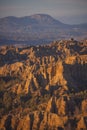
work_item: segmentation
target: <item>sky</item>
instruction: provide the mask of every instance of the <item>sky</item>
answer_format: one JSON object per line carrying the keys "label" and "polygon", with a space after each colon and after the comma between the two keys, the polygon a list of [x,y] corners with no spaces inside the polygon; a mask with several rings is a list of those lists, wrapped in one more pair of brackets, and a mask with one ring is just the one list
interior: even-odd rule
{"label": "sky", "polygon": [[71,24],[87,23],[87,0],[0,0],[0,18],[8,16],[18,16],[16,17],[29,16],[35,14],[40,14],[40,13],[44,14],[48,14],[64,23]]}

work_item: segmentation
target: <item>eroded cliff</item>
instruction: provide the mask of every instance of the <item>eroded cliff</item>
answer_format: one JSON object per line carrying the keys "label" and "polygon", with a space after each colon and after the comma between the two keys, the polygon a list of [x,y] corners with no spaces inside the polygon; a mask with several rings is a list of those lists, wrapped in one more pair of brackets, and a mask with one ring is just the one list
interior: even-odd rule
{"label": "eroded cliff", "polygon": [[61,41],[56,41],[48,45],[38,46],[21,47],[7,46],[2,46],[0,49],[0,129],[3,130],[78,130],[87,129],[87,41],[82,41],[80,42],[72,40],[65,40]]}

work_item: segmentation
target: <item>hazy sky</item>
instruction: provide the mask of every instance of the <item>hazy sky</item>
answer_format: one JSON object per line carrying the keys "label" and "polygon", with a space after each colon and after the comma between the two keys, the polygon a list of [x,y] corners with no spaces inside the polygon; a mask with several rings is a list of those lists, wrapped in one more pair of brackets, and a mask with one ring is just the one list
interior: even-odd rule
{"label": "hazy sky", "polygon": [[0,0],[0,17],[11,16],[28,16],[34,14],[43,13],[48,14],[61,21],[65,23],[73,24],[82,23],[87,23],[87,0]]}

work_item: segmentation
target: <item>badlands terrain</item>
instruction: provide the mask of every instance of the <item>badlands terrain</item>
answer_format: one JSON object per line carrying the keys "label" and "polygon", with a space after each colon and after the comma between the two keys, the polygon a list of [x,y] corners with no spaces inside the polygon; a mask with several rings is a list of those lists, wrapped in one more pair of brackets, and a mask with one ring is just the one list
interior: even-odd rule
{"label": "badlands terrain", "polygon": [[81,41],[76,41],[73,39],[69,40],[54,41],[50,44],[46,45],[28,46],[1,46],[0,49],[0,130],[87,130],[87,40]]}

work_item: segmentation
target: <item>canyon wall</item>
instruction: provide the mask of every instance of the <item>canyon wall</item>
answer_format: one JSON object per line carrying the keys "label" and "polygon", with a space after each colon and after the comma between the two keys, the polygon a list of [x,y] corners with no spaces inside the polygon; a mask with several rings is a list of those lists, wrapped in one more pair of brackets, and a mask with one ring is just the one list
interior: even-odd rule
{"label": "canyon wall", "polygon": [[71,40],[62,40],[60,41],[56,41],[50,44],[41,46],[18,47],[10,46],[4,46],[0,47],[0,130],[83,130],[87,130],[87,41],[80,41],[82,42]]}

